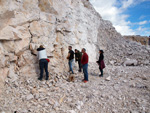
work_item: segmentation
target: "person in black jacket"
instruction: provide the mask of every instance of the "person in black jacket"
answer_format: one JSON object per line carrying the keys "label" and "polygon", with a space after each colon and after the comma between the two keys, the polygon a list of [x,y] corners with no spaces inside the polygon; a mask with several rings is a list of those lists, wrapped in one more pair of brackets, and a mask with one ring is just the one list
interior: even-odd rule
{"label": "person in black jacket", "polygon": [[104,54],[103,50],[99,50],[100,56],[99,55],[99,60],[96,62],[98,63],[101,74],[98,76],[103,77],[103,70],[105,67],[104,61],[104,57],[103,52]]}
{"label": "person in black jacket", "polygon": [[69,63],[69,73],[70,71],[73,75],[74,74],[72,64],[74,60],[74,51],[72,50],[72,46],[69,46],[68,48],[69,50],[67,58],[69,60],[68,65]]}
{"label": "person in black jacket", "polygon": [[81,67],[82,69],[81,62],[82,54],[79,50],[75,49],[75,61],[77,62],[78,61],[79,68],[79,72],[81,72]]}

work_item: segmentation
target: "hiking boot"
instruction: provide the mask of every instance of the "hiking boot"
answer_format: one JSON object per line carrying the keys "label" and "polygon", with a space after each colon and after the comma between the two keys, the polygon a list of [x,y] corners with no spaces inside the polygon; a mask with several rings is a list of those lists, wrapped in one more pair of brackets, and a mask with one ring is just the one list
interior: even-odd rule
{"label": "hiking boot", "polygon": [[103,77],[104,76],[100,74],[99,77]]}
{"label": "hiking boot", "polygon": [[49,78],[44,79],[47,80],[49,80]]}
{"label": "hiking boot", "polygon": [[83,82],[85,83],[89,81],[85,80]]}
{"label": "hiking boot", "polygon": [[42,78],[39,77],[38,80],[42,81]]}
{"label": "hiking boot", "polygon": [[78,72],[83,72],[80,70],[78,70]]}
{"label": "hiking boot", "polygon": [[74,74],[74,72],[70,71],[69,72],[70,74]]}

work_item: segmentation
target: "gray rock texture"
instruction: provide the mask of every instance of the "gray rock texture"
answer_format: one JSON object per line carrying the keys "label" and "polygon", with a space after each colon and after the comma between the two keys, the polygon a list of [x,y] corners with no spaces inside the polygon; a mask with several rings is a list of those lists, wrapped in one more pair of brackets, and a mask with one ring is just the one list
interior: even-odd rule
{"label": "gray rock texture", "polygon": [[[95,10],[88,0],[0,0],[0,76],[0,112],[12,113],[12,112],[17,111],[20,113],[26,113],[30,112],[34,113],[45,112],[43,113],[54,112],[61,113],[65,112],[69,113],[81,112],[88,113],[101,111],[102,112],[150,112],[148,107],[149,105],[149,73],[148,67],[150,66],[150,46],[144,46],[136,42],[125,40],[115,29],[109,21],[103,20],[101,16]],[[89,58],[89,74],[91,80],[88,84],[84,84],[80,81],[82,78],[81,74],[77,73],[77,64],[74,68],[76,75],[75,82],[71,83],[66,81],[69,75],[68,70],[68,62],[66,58],[68,53],[68,47],[69,45],[73,46],[73,49],[79,49],[86,48]],[[46,48],[47,54],[50,61],[49,65],[50,79],[49,81],[37,81],[37,77],[39,76],[39,67],[36,50],[41,43]],[[100,79],[94,76],[91,76],[99,73],[95,63],[99,55],[98,50],[103,48],[105,57],[106,69],[105,69],[107,77],[105,78]],[[134,64],[134,67],[128,67],[130,62],[130,65]],[[127,61],[127,59],[133,60],[131,62]],[[137,70],[141,70],[140,74]]]}

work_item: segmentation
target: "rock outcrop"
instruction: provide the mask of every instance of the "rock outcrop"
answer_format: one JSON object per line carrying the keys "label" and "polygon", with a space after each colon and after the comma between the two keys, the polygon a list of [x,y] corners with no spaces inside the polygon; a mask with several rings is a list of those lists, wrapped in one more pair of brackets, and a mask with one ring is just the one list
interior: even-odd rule
{"label": "rock outcrop", "polygon": [[149,37],[147,36],[133,35],[128,35],[130,36],[127,35],[122,37],[124,37],[124,38],[134,41],[141,43],[143,45],[150,45],[150,35]]}
{"label": "rock outcrop", "polygon": [[119,33],[115,29],[112,25],[111,22],[103,20],[99,14],[95,10],[92,6],[89,1],[85,0],[66,0],[33,0],[1,0],[0,3],[0,54],[1,58],[0,63],[1,72],[6,72],[0,75],[1,78],[0,81],[4,81],[3,77],[4,79],[10,72],[18,76],[32,76],[36,77],[39,73],[38,68],[38,62],[36,56],[36,51],[37,47],[41,44],[45,46],[49,57],[51,61],[49,64],[49,71],[52,73],[63,74],[65,70],[66,72],[68,67],[66,58],[68,50],[68,46],[72,45],[74,50],[76,47],[77,49],[86,48],[89,55],[90,62],[95,62],[98,54],[98,49],[104,49],[106,57],[105,59],[107,64],[118,65],[123,65],[126,58],[133,59],[133,58],[138,61],[137,65],[149,65],[150,60],[150,49],[133,42],[125,41]]}
{"label": "rock outcrop", "polygon": [[[135,42],[131,42],[122,38],[121,34],[118,33],[109,21],[103,20],[99,14],[95,10],[88,0],[0,0],[0,73],[0,93],[4,91],[3,95],[6,94],[7,100],[0,98],[3,101],[0,101],[3,106],[0,106],[0,113],[3,109],[6,111],[15,112],[16,106],[18,107],[17,111],[25,113],[28,112],[49,112],[48,109],[61,112],[65,112],[65,110],[72,113],[75,112],[80,111],[84,104],[89,105],[85,102],[88,100],[93,101],[92,98],[96,98],[93,103],[94,105],[99,97],[89,93],[85,97],[81,90],[88,87],[83,85],[79,91],[77,86],[79,82],[75,83],[77,89],[76,96],[69,97],[70,93],[61,95],[62,91],[71,92],[74,87],[73,83],[67,90],[63,90],[69,84],[65,82],[68,76],[68,66],[66,57],[68,53],[68,47],[69,45],[73,46],[73,49],[77,49],[86,48],[89,58],[90,64],[96,62],[98,55],[98,50],[103,48],[105,55],[105,61],[106,65],[116,66],[120,66],[128,63],[127,59],[134,61],[136,61],[136,66],[150,66],[150,48]],[[45,46],[47,54],[50,59],[49,67],[50,77],[51,80],[47,82],[40,82],[36,80],[39,73],[39,68],[36,49],[41,44]],[[67,108],[61,108],[61,104],[67,96],[66,104]],[[72,97],[76,97],[79,93],[80,92],[81,99],[80,97],[77,102]],[[92,113],[98,111],[98,106],[93,112],[93,106],[89,109]],[[103,94],[100,96],[106,100],[112,97],[107,97]],[[95,95],[100,93],[93,90],[94,85],[91,90]],[[102,107],[104,112],[107,112],[104,106],[99,103]],[[112,81],[113,77],[109,76],[108,81]],[[80,101],[83,98],[87,98],[87,100]],[[9,110],[8,106],[12,104],[13,104]],[[146,104],[143,109],[147,109]],[[90,74],[92,73],[92,69],[90,69]],[[111,74],[108,69],[107,70],[109,74]],[[49,99],[45,103],[45,99]],[[119,90],[118,85],[116,90]],[[47,98],[47,96],[51,97],[53,98]],[[130,65],[135,63],[131,62]],[[38,104],[42,101],[41,105]],[[58,80],[60,84],[57,84]],[[64,86],[61,86],[64,82]],[[106,87],[102,87],[101,90]],[[103,104],[107,105],[107,102]],[[123,104],[129,104],[128,102]],[[35,109],[36,105],[38,109]],[[85,110],[89,110],[86,107]],[[119,112],[125,112],[120,110]],[[30,107],[34,109],[29,109]],[[43,111],[42,106],[45,111]]]}

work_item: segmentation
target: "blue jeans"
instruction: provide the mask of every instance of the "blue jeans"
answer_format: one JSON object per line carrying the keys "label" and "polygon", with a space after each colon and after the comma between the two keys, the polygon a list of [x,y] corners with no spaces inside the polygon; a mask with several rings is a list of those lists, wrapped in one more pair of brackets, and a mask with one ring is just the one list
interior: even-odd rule
{"label": "blue jeans", "polygon": [[42,79],[43,77],[43,71],[45,68],[46,75],[46,79],[50,78],[49,77],[48,68],[48,61],[46,59],[42,59],[39,61],[40,69],[40,77],[38,78]]}
{"label": "blue jeans", "polygon": [[74,73],[72,67],[73,58],[71,61],[70,59],[68,63],[69,65],[69,72],[70,70],[73,74]]}
{"label": "blue jeans", "polygon": [[88,80],[88,64],[85,64],[81,67],[83,67],[84,79],[85,80],[89,81]]}

